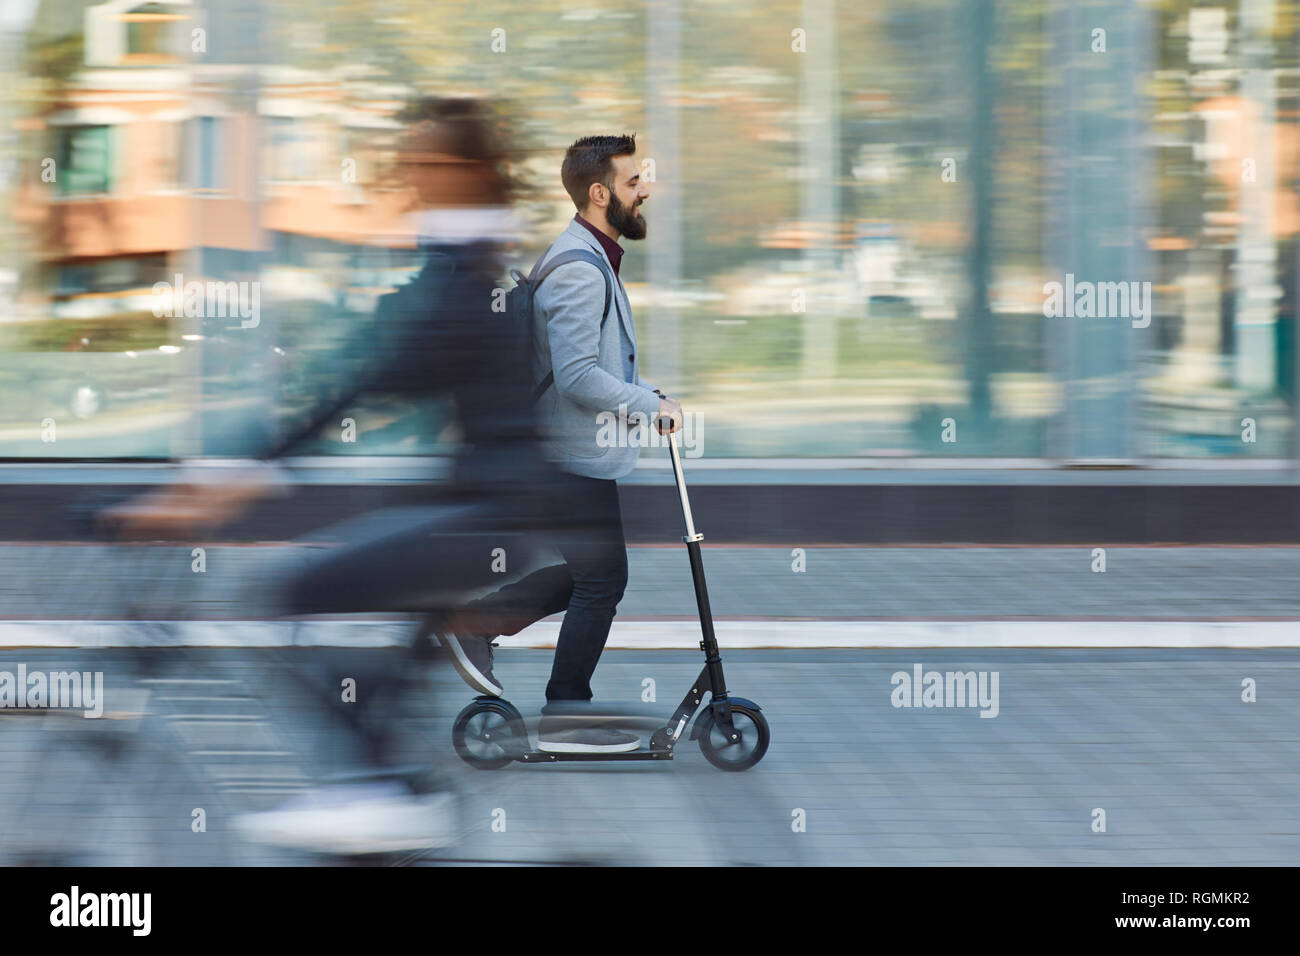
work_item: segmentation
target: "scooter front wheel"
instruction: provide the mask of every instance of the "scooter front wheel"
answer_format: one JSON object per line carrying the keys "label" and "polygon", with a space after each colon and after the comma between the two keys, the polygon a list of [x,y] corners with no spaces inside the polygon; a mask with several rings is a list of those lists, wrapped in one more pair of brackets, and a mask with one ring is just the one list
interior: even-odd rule
{"label": "scooter front wheel", "polygon": [[713,766],[726,771],[744,771],[758,763],[766,753],[770,740],[770,731],[767,721],[759,710],[735,703],[731,707],[732,722],[734,734],[728,735],[715,722],[711,707],[702,713],[699,740],[702,753]]}

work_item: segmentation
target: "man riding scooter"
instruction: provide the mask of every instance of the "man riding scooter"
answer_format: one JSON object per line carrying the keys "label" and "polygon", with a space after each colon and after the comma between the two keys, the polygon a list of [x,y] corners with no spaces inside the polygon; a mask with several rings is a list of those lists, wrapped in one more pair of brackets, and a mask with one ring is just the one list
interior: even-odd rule
{"label": "man riding scooter", "polygon": [[503,689],[493,673],[491,645],[496,636],[513,634],[547,615],[564,612],[539,732],[540,752],[601,754],[635,751],[641,738],[602,723],[589,706],[593,696],[591,681],[629,577],[617,481],[635,468],[640,442],[611,445],[602,440],[602,421],[616,415],[626,424],[633,414],[667,435],[681,426],[682,407],[640,376],[635,328],[628,296],[617,273],[624,252],[617,239],[644,239],[647,225],[639,210],[650,194],[633,157],[636,147],[632,136],[593,136],[580,139],[567,148],[560,175],[577,213],[537,265],[543,271],[549,262],[577,250],[592,261],[567,261],[555,268],[536,290],[533,320],[535,375],[540,384],[538,417],[546,442],[547,457],[563,471],[557,487],[560,508],[572,527],[557,538],[564,564],[548,566],[468,606],[442,635],[464,680],[485,696],[500,696]]}

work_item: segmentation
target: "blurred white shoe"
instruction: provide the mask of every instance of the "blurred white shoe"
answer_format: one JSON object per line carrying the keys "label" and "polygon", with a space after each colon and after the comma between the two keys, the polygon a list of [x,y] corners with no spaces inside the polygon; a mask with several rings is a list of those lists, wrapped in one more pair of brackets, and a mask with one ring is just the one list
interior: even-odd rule
{"label": "blurred white shoe", "polygon": [[389,853],[449,846],[457,843],[457,817],[454,792],[415,793],[398,782],[335,785],[320,789],[290,801],[275,810],[241,815],[234,819],[234,829],[247,841],[319,853],[348,855]]}

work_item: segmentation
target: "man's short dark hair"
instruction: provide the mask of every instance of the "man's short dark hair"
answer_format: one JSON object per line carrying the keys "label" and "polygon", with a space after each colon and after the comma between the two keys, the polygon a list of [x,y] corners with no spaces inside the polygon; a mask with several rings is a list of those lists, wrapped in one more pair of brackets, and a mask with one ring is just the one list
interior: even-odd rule
{"label": "man's short dark hair", "polygon": [[587,207],[589,203],[589,186],[593,183],[600,183],[613,190],[613,157],[635,154],[635,135],[616,136],[590,136],[579,139],[567,149],[561,171],[563,185],[579,211]]}

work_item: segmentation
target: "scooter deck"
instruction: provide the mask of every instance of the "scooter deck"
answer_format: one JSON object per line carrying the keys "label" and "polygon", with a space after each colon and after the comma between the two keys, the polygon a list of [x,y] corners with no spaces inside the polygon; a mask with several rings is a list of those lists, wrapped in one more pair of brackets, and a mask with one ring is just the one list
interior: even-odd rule
{"label": "scooter deck", "polygon": [[537,751],[529,751],[515,757],[516,761],[536,764],[566,761],[669,760],[673,759],[673,751],[638,750],[618,753],[557,753]]}

